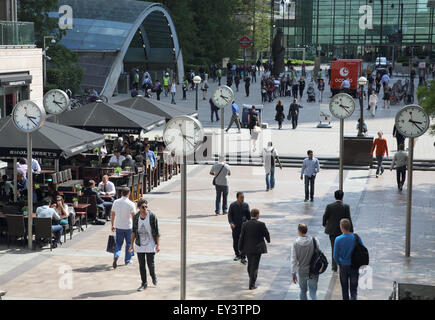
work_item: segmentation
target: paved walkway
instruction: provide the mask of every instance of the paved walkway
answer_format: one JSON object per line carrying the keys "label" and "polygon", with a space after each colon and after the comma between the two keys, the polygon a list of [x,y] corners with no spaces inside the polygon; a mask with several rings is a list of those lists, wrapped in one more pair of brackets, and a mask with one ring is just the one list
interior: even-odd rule
{"label": "paved walkway", "polygon": [[[332,195],[338,184],[337,170],[322,170],[316,182],[316,194],[314,203],[303,203],[303,185],[296,168],[277,169],[277,185],[274,191],[265,192],[264,173],[262,167],[234,167],[230,182],[230,201],[234,201],[236,191],[245,190],[245,197],[251,208],[256,207],[261,210],[261,217],[270,230],[272,242],[268,247],[269,254],[262,256],[258,280],[259,288],[254,291],[247,290],[248,282],[246,267],[233,260],[232,239],[226,216],[214,216],[214,191],[208,171],[210,166],[188,166],[188,231],[187,299],[298,299],[298,287],[290,283],[290,248],[297,235],[297,223],[308,223],[309,233],[319,238],[323,252],[330,258],[329,241],[320,224],[326,203],[333,201]],[[91,226],[84,232],[76,233],[73,239],[52,252],[46,249],[32,252],[15,248],[11,249],[0,247],[0,289],[8,291],[6,299],[179,299],[180,205],[180,175],[145,196],[150,202],[150,208],[158,215],[161,232],[161,252],[156,257],[156,267],[159,283],[157,288],[151,285],[146,291],[140,293],[135,290],[140,284],[140,277],[136,258],[130,266],[121,265],[115,270],[111,269],[112,255],[105,252],[107,238],[110,233],[109,223],[104,226]],[[350,171],[345,174],[345,202],[350,204],[355,227],[370,251],[371,282],[362,280],[364,289],[359,290],[359,299],[387,299],[392,289],[392,281],[407,282],[435,285],[435,240],[433,208],[435,204],[434,172],[416,172],[415,177],[412,235],[412,258],[404,258],[405,210],[406,193],[399,193],[394,186],[395,174],[388,171],[377,180],[372,171]],[[319,299],[340,299],[340,286],[329,268],[320,278],[318,294]]]}
{"label": "paved walkway", "polygon": [[[263,122],[268,123],[269,129],[264,131],[258,140],[266,145],[268,141],[273,141],[279,153],[294,156],[305,156],[307,150],[311,149],[319,156],[325,156],[338,157],[339,151],[339,121],[332,117],[332,129],[324,129],[318,128],[320,103],[318,97],[315,103],[307,103],[306,98],[306,92],[301,102],[303,106],[299,119],[299,125],[296,130],[291,130],[291,123],[286,119],[283,125],[283,130],[278,130],[278,126],[274,118],[277,99],[271,103],[264,103]],[[382,109],[382,99],[383,93],[381,89],[376,117],[372,117],[367,110],[367,99],[364,100],[364,115],[368,128],[368,135],[376,137],[379,130],[384,131],[384,137],[388,140],[390,151],[397,150],[396,141],[392,134],[394,123],[394,118],[398,110],[402,108],[403,104],[393,106],[389,109]],[[208,101],[213,90],[217,87],[217,82],[209,81],[210,87],[208,91],[206,100],[202,100],[202,93],[199,89],[199,118],[208,133],[215,133],[213,152],[220,152],[220,121],[211,123],[210,118],[210,106]],[[234,124],[232,128],[227,135],[225,144],[227,152],[249,152],[249,133],[248,129],[242,129],[242,135],[236,135],[237,130]],[[260,77],[257,76],[257,82],[252,83],[249,97],[245,96],[244,81],[239,86],[240,92],[235,92],[236,102],[240,108],[245,104],[261,104],[260,83]],[[434,137],[428,133],[417,139],[415,147],[415,159],[435,159]],[[356,136],[357,132],[356,127],[359,116],[359,101],[356,99],[356,110],[350,118],[345,120],[345,126],[344,130],[345,136]],[[186,101],[181,100],[182,95],[181,86],[179,86],[175,103],[195,109],[195,91],[188,90]],[[328,108],[330,94],[329,87],[327,84],[323,96],[323,106]],[[157,135],[162,135],[163,126],[145,134],[152,139]],[[225,109],[225,129],[228,124],[231,116],[231,106]],[[119,95],[111,98],[111,102],[115,102],[128,99],[130,95]],[[282,101],[285,107],[286,115],[292,98],[283,96]],[[162,93],[161,100],[170,103],[170,94],[167,98]],[[391,86],[397,80],[402,78],[392,78],[390,82]],[[224,77],[221,84],[227,84]],[[234,84],[231,88],[236,91]],[[318,93],[316,88],[317,98]]]}

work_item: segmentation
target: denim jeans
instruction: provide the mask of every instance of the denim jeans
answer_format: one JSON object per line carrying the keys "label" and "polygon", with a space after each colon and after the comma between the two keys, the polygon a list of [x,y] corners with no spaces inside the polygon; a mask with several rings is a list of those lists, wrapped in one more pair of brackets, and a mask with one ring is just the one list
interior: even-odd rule
{"label": "denim jeans", "polygon": [[305,189],[305,198],[307,201],[310,195],[311,200],[314,196],[314,189],[315,177],[317,176],[312,176],[310,177],[306,175],[304,175]]}
{"label": "denim jeans", "polygon": [[175,92],[171,92],[172,100],[171,99],[171,104],[176,104],[175,99]]}
{"label": "denim jeans", "polygon": [[376,155],[377,163],[377,169],[376,174],[378,175],[379,173],[384,171],[383,164],[383,160],[384,156],[382,155]]}
{"label": "denim jeans", "polygon": [[340,265],[340,281],[342,289],[342,294],[343,300],[349,300],[349,290],[350,292],[350,299],[353,300],[357,300],[357,291],[359,274],[359,270],[351,268],[351,266],[348,266]]}
{"label": "denim jeans", "polygon": [[121,253],[122,246],[124,242],[124,238],[126,243],[125,252],[125,262],[126,264],[130,262],[131,258],[131,254],[129,251],[130,246],[131,242],[131,236],[132,230],[130,229],[118,229],[117,227],[116,232],[115,243],[115,247],[114,258],[119,258]]}
{"label": "denim jeans", "polygon": [[63,228],[62,225],[52,225],[52,232],[55,236],[55,241],[56,243],[60,243],[61,241],[61,237],[63,232]]}
{"label": "denim jeans", "polygon": [[216,193],[216,213],[220,212],[220,202],[222,195],[223,197],[223,202],[222,206],[223,212],[227,212],[228,210],[227,200],[228,196],[229,188],[230,187],[226,186],[215,185]]}
{"label": "denim jeans", "polygon": [[273,167],[272,166],[270,172],[266,174],[266,184],[267,190],[272,189],[274,188],[275,184],[275,178],[274,176],[275,168]]}
{"label": "denim jeans", "polygon": [[307,300],[307,291],[308,289],[311,300],[317,300],[317,294],[316,296],[318,280],[319,276],[318,275],[314,276],[311,277],[313,278],[309,278],[309,274],[305,273],[299,273],[298,276],[299,280],[300,292],[300,300]]}
{"label": "denim jeans", "polygon": [[406,166],[400,166],[402,167],[397,167],[396,170],[397,181],[398,187],[403,186],[405,182],[406,176]]}

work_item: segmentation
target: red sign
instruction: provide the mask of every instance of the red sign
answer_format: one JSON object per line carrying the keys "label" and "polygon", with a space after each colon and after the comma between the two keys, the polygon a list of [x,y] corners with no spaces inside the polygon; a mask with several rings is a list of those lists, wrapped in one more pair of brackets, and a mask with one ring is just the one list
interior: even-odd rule
{"label": "red sign", "polygon": [[244,48],[249,47],[250,47],[252,42],[251,41],[249,37],[245,36],[244,36],[240,38],[239,42],[240,46]]}

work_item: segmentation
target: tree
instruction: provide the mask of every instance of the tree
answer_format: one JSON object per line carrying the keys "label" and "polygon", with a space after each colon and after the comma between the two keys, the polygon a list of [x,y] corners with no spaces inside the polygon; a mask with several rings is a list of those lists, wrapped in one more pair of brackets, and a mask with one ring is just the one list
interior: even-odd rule
{"label": "tree", "polygon": [[[430,86],[419,86],[417,90],[417,95],[419,103],[425,110],[429,115],[431,118],[435,118],[435,80],[431,80],[433,81],[428,81],[429,85]],[[431,127],[431,134],[435,134],[435,125],[434,123]]]}

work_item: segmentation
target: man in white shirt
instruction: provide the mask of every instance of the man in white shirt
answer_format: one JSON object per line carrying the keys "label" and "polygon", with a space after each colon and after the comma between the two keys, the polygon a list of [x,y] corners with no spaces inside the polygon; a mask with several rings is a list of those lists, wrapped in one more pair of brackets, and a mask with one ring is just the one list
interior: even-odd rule
{"label": "man in white shirt", "polygon": [[[42,202],[43,205],[37,208],[36,212],[36,216],[39,218],[49,218],[58,221],[60,220],[60,216],[57,214],[56,210],[50,207],[51,201],[49,198],[45,198]],[[61,238],[63,230],[63,227],[59,224],[55,225],[52,225],[52,231],[55,236],[55,243],[53,244],[53,248],[56,248],[58,243],[61,243]]]}
{"label": "man in white shirt", "polygon": [[125,159],[126,158],[122,155],[121,154],[119,150],[118,150],[114,152],[114,156],[113,154],[109,161],[109,164],[113,163],[117,163],[119,166],[120,168],[122,165],[122,163]]}
{"label": "man in white shirt", "polygon": [[276,150],[273,146],[273,142],[268,142],[268,147],[263,149],[263,163],[266,175],[266,191],[268,191],[274,189],[275,183],[275,175],[274,177],[275,169],[275,161],[277,161],[281,170],[282,170],[282,165],[279,158],[278,154]]}
{"label": "man in white shirt", "polygon": [[130,250],[132,229],[133,225],[132,219],[136,211],[136,207],[135,203],[129,200],[130,189],[126,187],[121,190],[122,197],[114,201],[112,208],[111,216],[112,232],[116,232],[116,239],[114,257],[113,264],[113,268],[117,268],[117,261],[121,253],[122,246],[125,238],[126,245],[125,250],[125,265],[129,265],[131,258],[131,254]]}
{"label": "man in white shirt", "polygon": [[38,174],[40,174],[41,170],[40,164],[39,164],[37,160],[32,158],[32,172]]}
{"label": "man in white shirt", "polygon": [[102,182],[99,183],[98,188],[101,194],[106,194],[112,196],[110,197],[114,197],[116,194],[116,190],[115,186],[109,179],[108,175],[104,175],[102,179]]}
{"label": "man in white shirt", "polygon": [[27,173],[28,167],[27,162],[25,158],[19,158],[19,159],[16,165],[17,165],[17,172],[19,172],[21,171],[25,177],[27,177]]}

